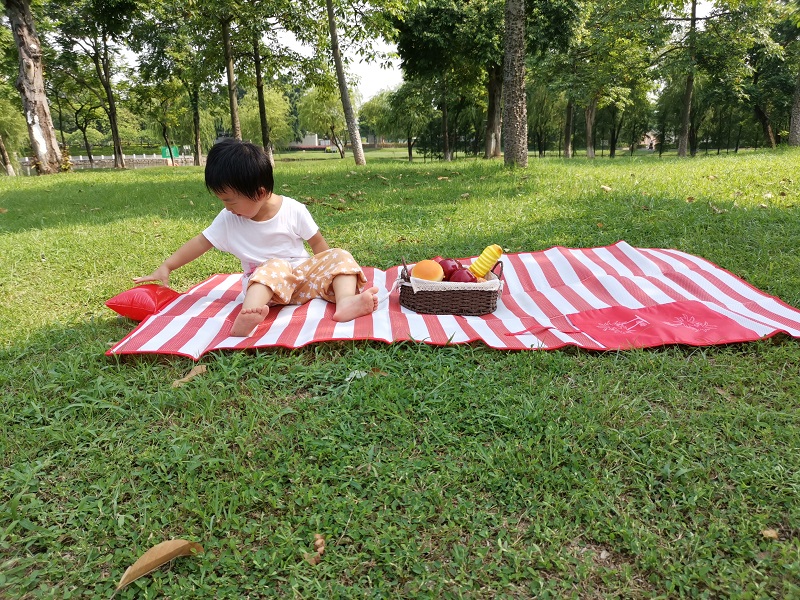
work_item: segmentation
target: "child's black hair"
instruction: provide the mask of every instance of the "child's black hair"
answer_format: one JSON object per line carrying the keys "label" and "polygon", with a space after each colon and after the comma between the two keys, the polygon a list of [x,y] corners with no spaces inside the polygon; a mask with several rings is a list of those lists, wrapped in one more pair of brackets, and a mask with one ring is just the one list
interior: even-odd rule
{"label": "child's black hair", "polygon": [[213,146],[209,151],[206,159],[205,174],[205,184],[208,190],[213,193],[220,193],[231,190],[253,199],[257,197],[259,188],[263,187],[268,193],[272,193],[274,186],[273,168],[265,151],[260,147],[248,142],[244,142],[231,138],[226,138]]}

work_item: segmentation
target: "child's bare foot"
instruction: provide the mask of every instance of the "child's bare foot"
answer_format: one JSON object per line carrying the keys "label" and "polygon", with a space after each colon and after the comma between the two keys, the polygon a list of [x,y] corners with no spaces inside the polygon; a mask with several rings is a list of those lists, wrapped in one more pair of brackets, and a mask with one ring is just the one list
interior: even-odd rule
{"label": "child's bare foot", "polygon": [[269,307],[265,305],[264,306],[252,308],[242,308],[231,327],[230,336],[235,337],[247,337],[251,331],[266,318],[269,312]]}
{"label": "child's bare foot", "polygon": [[377,287],[373,287],[363,291],[359,294],[347,297],[337,302],[333,320],[340,322],[346,322],[371,313],[377,309],[378,304]]}

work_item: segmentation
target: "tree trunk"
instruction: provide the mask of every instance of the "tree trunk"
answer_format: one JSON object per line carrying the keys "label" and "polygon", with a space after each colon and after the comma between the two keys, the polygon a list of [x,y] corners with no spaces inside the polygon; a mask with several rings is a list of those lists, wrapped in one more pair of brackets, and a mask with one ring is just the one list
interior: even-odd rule
{"label": "tree trunk", "polygon": [[224,57],[226,68],[232,131],[234,138],[238,140],[242,140],[242,136],[239,115],[236,84],[234,72],[234,66],[232,46],[230,36],[230,20],[225,20],[221,21]]}
{"label": "tree trunk", "polygon": [[408,160],[410,163],[413,162],[413,149],[414,141],[409,127],[409,131],[407,133],[407,144]]}
{"label": "tree trunk", "polygon": [[754,105],[754,113],[762,128],[766,142],[774,149],[776,146],[776,142],[775,138],[769,117],[760,105]]}
{"label": "tree trunk", "polygon": [[620,115],[620,111],[615,106],[614,111],[614,116],[610,130],[609,145],[609,158],[615,158],[616,154],[616,149],[620,139],[625,121],[625,114],[624,110]]}
{"label": "tree trunk", "polygon": [[326,4],[331,42],[331,47],[344,114],[351,140],[351,144],[356,165],[365,165],[366,162],[362,145],[358,122],[351,103],[340,50],[336,23],[332,0],[326,0]]}
{"label": "tree trunk", "polygon": [[345,157],[344,142],[339,140],[336,134],[335,126],[331,125],[330,127],[331,137],[331,141],[336,147],[340,155],[340,159]]}
{"label": "tree trunk", "polygon": [[172,149],[172,145],[169,139],[168,134],[168,128],[165,123],[161,123],[162,137],[166,145],[169,157],[170,165],[175,167],[174,157]]}
{"label": "tree trunk", "polygon": [[87,152],[87,157],[92,168],[94,165],[94,160],[92,152],[92,146],[88,139],[87,134],[87,130],[88,126],[84,126],[86,127],[81,128],[82,135],[84,142],[84,146]]}
{"label": "tree trunk", "polygon": [[800,146],[800,74],[799,72],[796,81],[791,111],[789,132],[788,139],[788,144],[791,146]]}
{"label": "tree trunk", "polygon": [[488,159],[497,157],[501,155],[501,123],[502,91],[502,69],[500,65],[492,64],[488,68],[488,79],[487,90],[488,96],[487,119],[485,138],[485,151],[484,158]]}
{"label": "tree trunk", "polygon": [[95,54],[95,64],[98,75],[105,92],[107,101],[107,113],[112,139],[114,154],[114,162],[115,168],[125,168],[124,157],[121,145],[117,115],[116,102],[113,90],[111,67],[107,38],[103,37],[101,41],[102,45],[102,55]]}
{"label": "tree trunk", "polygon": [[262,63],[260,53],[260,42],[258,33],[254,33],[253,38],[253,51],[256,80],[256,85],[258,100],[262,144],[271,164],[274,166],[273,150],[270,138],[270,130],[267,118],[265,102],[264,87],[262,72]]}
{"label": "tree trunk", "polygon": [[60,172],[62,158],[55,132],[45,91],[41,46],[34,26],[29,0],[4,0],[5,9],[19,54],[19,74],[16,85],[21,95],[32,150],[36,164],[37,171],[40,175]]}
{"label": "tree trunk", "polygon": [[0,157],[5,168],[6,174],[9,176],[16,176],[11,160],[1,135],[0,136]]}
{"label": "tree trunk", "polygon": [[445,74],[443,81],[442,104],[442,118],[443,140],[443,157],[446,162],[452,161],[452,153],[450,147],[449,124],[449,118],[447,98],[447,79]]}
{"label": "tree trunk", "polygon": [[564,126],[564,141],[563,139],[564,147],[564,158],[572,158],[573,152],[572,142],[574,125],[574,103],[572,99],[568,99],[566,110]]}
{"label": "tree trunk", "polygon": [[528,167],[527,134],[527,108],[525,86],[525,0],[505,0],[504,77],[503,83],[504,119],[504,163],[508,166]]}
{"label": "tree trunk", "polygon": [[595,157],[594,140],[594,126],[597,109],[597,99],[593,98],[585,109],[586,144],[587,158],[594,159]]}
{"label": "tree trunk", "polygon": [[201,144],[199,96],[199,86],[193,83],[189,94],[191,107],[193,118],[193,155],[194,153],[193,163],[196,167],[201,165]]}
{"label": "tree trunk", "polygon": [[679,135],[677,153],[679,157],[686,157],[689,143],[689,134],[692,98],[693,94],[695,61],[696,60],[695,51],[696,24],[697,4],[697,0],[691,0],[691,12],[689,33],[688,38],[690,61],[689,68],[689,72],[686,79],[686,85],[683,97],[681,119],[681,129]]}

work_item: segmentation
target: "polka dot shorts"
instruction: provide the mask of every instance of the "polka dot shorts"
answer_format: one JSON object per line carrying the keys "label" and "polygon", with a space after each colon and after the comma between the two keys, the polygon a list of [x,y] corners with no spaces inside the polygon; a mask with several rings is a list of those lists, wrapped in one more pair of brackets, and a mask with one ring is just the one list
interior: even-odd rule
{"label": "polka dot shorts", "polygon": [[332,280],[339,275],[357,275],[357,292],[361,291],[366,283],[366,279],[359,265],[348,251],[336,248],[332,248],[314,255],[294,268],[288,261],[281,259],[270,259],[256,269],[250,279],[249,285],[255,282],[260,283],[271,289],[274,294],[269,304],[303,304],[315,298],[321,298],[330,302],[335,302]]}

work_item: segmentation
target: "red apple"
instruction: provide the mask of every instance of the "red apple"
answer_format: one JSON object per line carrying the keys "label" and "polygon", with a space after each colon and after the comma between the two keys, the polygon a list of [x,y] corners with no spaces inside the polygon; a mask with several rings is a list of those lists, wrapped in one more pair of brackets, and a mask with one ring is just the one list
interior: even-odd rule
{"label": "red apple", "polygon": [[465,268],[461,268],[454,271],[449,277],[448,281],[454,282],[469,283],[474,283],[477,281],[476,277],[469,269]]}
{"label": "red apple", "polygon": [[464,268],[458,260],[450,258],[443,258],[438,261],[444,272],[444,276],[445,280],[449,280],[452,273],[458,269]]}

